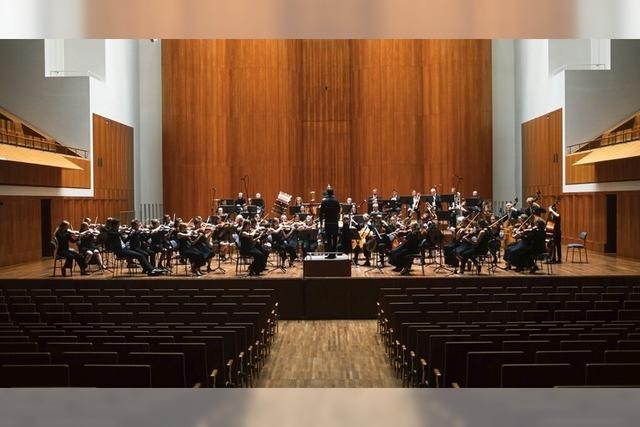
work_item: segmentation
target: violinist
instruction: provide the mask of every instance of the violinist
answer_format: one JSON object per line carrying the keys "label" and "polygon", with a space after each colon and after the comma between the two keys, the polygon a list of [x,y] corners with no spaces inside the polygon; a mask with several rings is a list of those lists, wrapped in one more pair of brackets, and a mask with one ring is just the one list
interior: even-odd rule
{"label": "violinist", "polygon": [[462,238],[460,248],[455,252],[460,266],[459,274],[463,274],[467,263],[470,259],[476,268],[479,275],[481,271],[481,265],[477,259],[478,256],[486,254],[488,251],[490,237],[490,232],[486,220],[480,219],[478,222],[478,232],[473,236],[467,235]]}
{"label": "violinist", "polygon": [[83,222],[80,227],[79,232],[79,238],[78,245],[80,254],[84,255],[85,264],[97,264],[102,271],[106,268],[103,262],[100,252],[100,250],[97,246],[97,237],[100,233],[99,231],[91,227],[89,223]]}
{"label": "violinist", "polygon": [[178,244],[179,244],[178,248],[180,256],[189,260],[191,264],[191,272],[196,276],[203,276],[200,268],[206,264],[205,256],[194,246],[194,242],[198,242],[202,238],[202,234],[196,236],[197,232],[189,231],[186,223],[181,222],[178,227],[177,234]]}
{"label": "violinist", "polygon": [[145,273],[150,276],[156,276],[163,273],[163,270],[153,268],[149,261],[142,254],[127,248],[121,237],[120,224],[120,219],[112,218],[108,220],[105,228],[106,236],[106,241],[105,245],[107,250],[113,252],[116,257],[128,260],[128,261],[137,260]]}
{"label": "violinist", "polygon": [[519,238],[518,242],[506,248],[504,258],[507,263],[506,269],[510,269],[513,265],[516,272],[522,272],[525,268],[529,268],[531,273],[535,273],[538,268],[535,264],[535,256],[541,253],[545,250],[546,224],[542,219],[538,218],[535,222],[534,225],[519,231],[516,237]]}
{"label": "violinist", "polygon": [[62,274],[64,278],[66,275],[66,269],[73,269],[73,260],[77,263],[81,270],[81,275],[88,275],[86,269],[87,265],[83,256],[77,251],[70,247],[70,242],[76,242],[79,237],[77,232],[72,232],[70,228],[70,224],[67,220],[63,220],[58,227],[55,233],[54,237],[57,243],[57,251],[56,256],[63,257],[65,258],[65,263],[62,268]]}
{"label": "violinist", "polygon": [[343,253],[347,254],[351,253],[352,249],[352,236],[355,228],[352,224],[352,220],[350,215],[343,215],[339,230],[339,248]]}
{"label": "violinist", "polygon": [[[156,219],[151,219],[151,229],[149,234],[150,242],[149,248],[150,252],[151,264],[155,267],[162,268],[162,261],[165,260],[166,268],[171,270],[171,261],[173,253],[173,248],[169,241],[168,237],[170,234],[171,229],[170,225],[160,225],[160,222]],[[157,253],[160,253],[160,259],[156,262]]]}
{"label": "violinist", "polygon": [[314,233],[314,230],[317,230],[313,221],[313,218],[310,214],[305,217],[304,223],[297,229],[301,232],[299,239],[301,243],[302,253],[304,259],[308,253],[317,251],[318,245],[317,234]]}
{"label": "violinist", "polygon": [[285,252],[289,255],[289,267],[292,267],[294,262],[298,258],[297,254],[298,240],[298,232],[296,223],[291,223],[287,221],[287,217],[283,214],[281,217],[282,229],[282,233],[284,241],[284,248]]}
{"label": "violinist", "polygon": [[194,225],[193,230],[197,233],[197,238],[192,242],[192,246],[202,254],[206,261],[207,265],[207,271],[211,271],[211,263],[213,256],[213,252],[211,243],[212,227],[203,223],[202,217],[196,216],[194,219]]}
{"label": "violinist", "polygon": [[146,230],[142,231],[140,221],[137,219],[132,219],[130,227],[129,235],[127,240],[129,244],[129,248],[133,251],[138,252],[148,260],[150,259],[152,252],[146,246]]}
{"label": "violinist", "polygon": [[392,271],[398,272],[402,275],[409,275],[413,261],[413,255],[419,252],[420,237],[419,224],[415,221],[410,224],[410,230],[404,242],[390,252],[389,262],[396,267]]}
{"label": "violinist", "polygon": [[260,248],[256,244],[256,240],[259,236],[257,231],[251,231],[251,222],[248,220],[244,220],[239,234],[240,250],[241,255],[252,257],[253,260],[249,267],[249,276],[259,275],[266,267],[267,254]]}

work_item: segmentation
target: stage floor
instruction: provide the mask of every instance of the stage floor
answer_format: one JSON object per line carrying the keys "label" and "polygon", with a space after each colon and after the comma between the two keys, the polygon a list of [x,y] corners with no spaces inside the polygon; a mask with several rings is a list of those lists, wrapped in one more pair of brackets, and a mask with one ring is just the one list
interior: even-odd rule
{"label": "stage floor", "polygon": [[[615,276],[636,275],[640,274],[640,260],[619,257],[589,252],[589,263],[571,263],[552,264],[552,275],[560,277],[591,276]],[[43,279],[52,277],[52,259],[44,259],[38,261],[4,267],[0,267],[0,279]],[[138,273],[130,276],[126,274],[115,276],[121,279],[131,278],[149,280],[161,280],[172,278],[199,280],[206,279],[232,279],[246,278],[246,273],[235,275],[235,262],[227,262],[221,265],[227,272],[213,272],[200,277],[185,275],[185,268],[181,264],[173,276],[148,277]],[[379,278],[402,277],[397,273],[392,271],[392,266],[387,266],[381,270],[360,266],[352,267],[351,278]],[[302,261],[297,261],[293,268],[288,268],[284,271],[270,268],[261,275],[253,279],[268,278],[303,278]],[[87,276],[82,276],[76,271],[72,277],[67,275],[67,279],[109,279],[113,277],[111,272],[94,272]],[[431,265],[425,265],[425,276],[431,278],[451,278],[451,271],[434,271],[435,267]],[[528,273],[521,273],[499,269],[492,276],[499,277],[513,277],[532,276]],[[411,277],[422,277],[421,267],[415,263],[411,272]],[[546,265],[543,270],[538,271],[533,276],[546,276]],[[488,273],[484,268],[480,276],[489,277]],[[465,277],[479,277],[466,271]],[[57,271],[56,279],[63,279]]]}

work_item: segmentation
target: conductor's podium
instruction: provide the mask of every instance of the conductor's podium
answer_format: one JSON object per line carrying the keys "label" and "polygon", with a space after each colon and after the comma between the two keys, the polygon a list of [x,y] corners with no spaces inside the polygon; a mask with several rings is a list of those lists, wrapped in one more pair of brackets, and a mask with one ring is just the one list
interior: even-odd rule
{"label": "conductor's podium", "polygon": [[326,259],[325,257],[326,253],[309,253],[303,261],[303,277],[351,277],[351,264],[348,256],[339,252],[334,259]]}

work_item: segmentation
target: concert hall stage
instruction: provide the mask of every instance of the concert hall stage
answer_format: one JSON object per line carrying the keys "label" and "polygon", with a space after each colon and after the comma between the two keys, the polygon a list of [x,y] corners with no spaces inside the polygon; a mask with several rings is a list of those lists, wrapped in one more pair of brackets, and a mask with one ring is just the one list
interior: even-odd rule
{"label": "concert hall stage", "polygon": [[94,288],[98,287],[151,288],[197,288],[216,287],[228,289],[246,288],[257,289],[273,289],[277,291],[282,319],[363,319],[375,317],[375,305],[380,287],[424,287],[486,285],[525,285],[534,284],[557,285],[586,284],[619,284],[640,283],[640,261],[612,256],[589,253],[589,263],[565,263],[553,265],[553,273],[549,276],[544,270],[533,274],[524,274],[501,270],[491,275],[484,272],[480,275],[471,274],[453,275],[447,272],[435,273],[433,267],[426,265],[424,277],[419,266],[415,264],[410,277],[399,276],[388,267],[381,272],[376,270],[367,272],[365,267],[352,268],[352,277],[306,278],[302,277],[302,268],[298,266],[283,272],[275,270],[258,277],[235,276],[235,263],[223,264],[227,273],[211,273],[206,276],[199,278],[184,275],[184,268],[180,266],[178,275],[151,278],[138,274],[113,278],[111,273],[96,272],[86,277],[78,274],[65,278],[51,278],[51,260],[46,260],[0,268],[0,288],[8,289],[14,286]]}

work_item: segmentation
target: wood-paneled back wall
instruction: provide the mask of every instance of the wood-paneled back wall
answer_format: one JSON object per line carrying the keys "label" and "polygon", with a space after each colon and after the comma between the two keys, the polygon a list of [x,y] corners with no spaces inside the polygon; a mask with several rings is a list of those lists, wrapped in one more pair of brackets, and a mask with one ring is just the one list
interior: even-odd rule
{"label": "wood-paneled back wall", "polygon": [[363,200],[375,186],[386,196],[395,188],[403,195],[415,188],[423,192],[434,184],[443,184],[447,192],[455,174],[465,177],[460,186],[465,194],[477,188],[485,198],[491,198],[492,180],[491,41],[458,40],[163,40],[162,55],[163,89],[163,170],[165,211],[187,217],[210,212],[213,187],[217,189],[217,197],[232,197],[242,189],[241,176],[249,175],[249,192],[260,192],[270,206],[280,190],[307,199],[313,189],[319,198],[325,185],[331,182],[341,200],[351,195],[355,200]]}
{"label": "wood-paneled back wall", "polygon": [[[119,216],[126,218],[126,212],[134,210],[133,128],[98,115],[93,115],[93,150],[94,198],[75,198],[59,197],[51,198],[51,229],[54,230],[62,219],[68,219],[77,230],[81,219],[88,216],[103,223],[106,217]],[[10,197],[0,196],[0,237],[0,266],[35,260],[40,258],[42,253],[41,240],[41,197]]]}
{"label": "wood-paneled back wall", "polygon": [[607,239],[606,194],[616,194],[617,255],[640,258],[640,242],[637,238],[640,234],[640,222],[636,220],[640,205],[640,191],[614,192],[562,193],[562,108],[541,116],[522,124],[522,177],[524,198],[533,194],[539,189],[544,196],[540,203],[545,207],[551,204],[557,195],[561,195],[560,212],[562,217],[563,239],[564,243],[576,243],[578,234],[582,231],[588,231],[587,244],[589,248],[600,252],[604,251]]}

